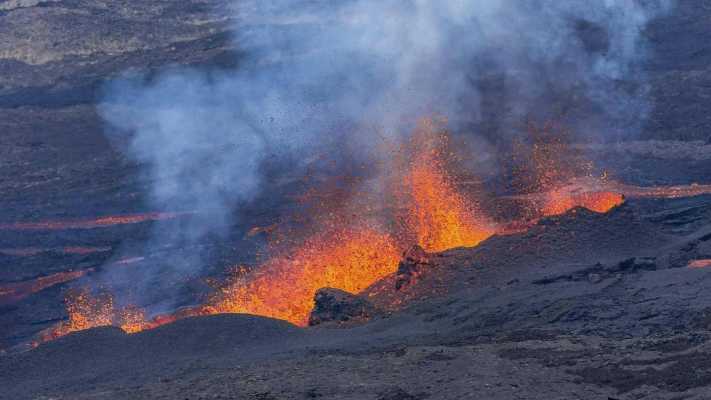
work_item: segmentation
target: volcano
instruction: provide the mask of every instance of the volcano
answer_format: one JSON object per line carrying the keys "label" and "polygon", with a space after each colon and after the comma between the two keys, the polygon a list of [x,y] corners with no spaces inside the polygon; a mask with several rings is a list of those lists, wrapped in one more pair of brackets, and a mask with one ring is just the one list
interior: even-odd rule
{"label": "volcano", "polygon": [[464,399],[711,399],[711,228],[711,151],[705,114],[711,54],[704,46],[711,9],[702,3],[665,0],[593,3],[579,2],[388,2],[357,0],[336,4],[309,0],[221,1],[0,1],[0,66],[1,186],[0,213],[0,399]]}

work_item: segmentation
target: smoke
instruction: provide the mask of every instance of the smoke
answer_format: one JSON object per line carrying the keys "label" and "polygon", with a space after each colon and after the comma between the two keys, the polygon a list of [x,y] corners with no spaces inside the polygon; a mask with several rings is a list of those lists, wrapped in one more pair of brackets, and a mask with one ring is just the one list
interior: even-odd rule
{"label": "smoke", "polygon": [[[650,54],[643,33],[648,20],[670,9],[672,0],[434,0],[354,0],[348,1],[267,0],[234,2],[232,9],[217,11],[234,13],[234,46],[241,51],[240,68],[233,71],[175,69],[153,77],[131,74],[108,84],[100,111],[108,126],[108,134],[129,140],[128,155],[143,165],[151,183],[150,202],[155,209],[200,211],[169,234],[164,231],[149,246],[164,242],[188,246],[210,234],[223,232],[232,221],[233,209],[253,200],[261,193],[264,166],[289,159],[288,173],[298,174],[313,156],[343,142],[355,158],[378,159],[376,142],[383,136],[396,140],[406,135],[419,117],[434,115],[446,117],[452,130],[475,136],[476,143],[490,143],[515,134],[517,125],[525,118],[561,118],[582,134],[607,135],[633,134],[640,129],[648,109],[643,63]],[[181,262],[181,271],[199,272],[203,259],[199,256]],[[473,153],[472,159],[486,156]]]}

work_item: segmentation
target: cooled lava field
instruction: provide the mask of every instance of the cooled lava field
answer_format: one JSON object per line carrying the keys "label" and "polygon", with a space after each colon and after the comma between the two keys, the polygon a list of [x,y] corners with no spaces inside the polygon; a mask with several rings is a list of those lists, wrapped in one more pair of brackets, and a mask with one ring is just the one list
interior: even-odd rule
{"label": "cooled lava field", "polygon": [[362,399],[385,400],[464,399],[711,399],[711,117],[711,46],[711,3],[698,0],[558,1],[427,1],[215,0],[0,0],[0,289],[0,399]]}

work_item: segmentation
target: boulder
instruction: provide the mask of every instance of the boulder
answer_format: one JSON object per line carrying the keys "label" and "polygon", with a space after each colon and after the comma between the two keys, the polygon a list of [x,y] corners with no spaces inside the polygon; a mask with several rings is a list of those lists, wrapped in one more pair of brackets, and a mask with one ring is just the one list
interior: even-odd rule
{"label": "boulder", "polygon": [[400,262],[396,274],[395,289],[399,290],[404,287],[413,283],[424,271],[432,266],[428,253],[423,248],[418,245],[414,245],[403,254],[403,258]]}
{"label": "boulder", "polygon": [[315,306],[309,317],[309,325],[314,326],[329,322],[338,322],[340,323],[355,320],[360,320],[367,319],[374,315],[375,309],[367,300],[339,289],[329,288],[322,288],[317,291],[315,297]]}

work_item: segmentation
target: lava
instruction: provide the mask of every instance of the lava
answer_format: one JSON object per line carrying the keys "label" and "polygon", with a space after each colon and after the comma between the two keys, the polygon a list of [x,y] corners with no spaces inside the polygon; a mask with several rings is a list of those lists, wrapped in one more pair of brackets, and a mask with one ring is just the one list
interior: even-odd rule
{"label": "lava", "polygon": [[706,268],[711,267],[711,259],[696,259],[698,260],[693,260],[689,262],[688,267],[691,268]]}
{"label": "lava", "polygon": [[143,222],[174,219],[187,214],[185,213],[154,212],[150,213],[110,216],[106,216],[93,219],[63,220],[32,222],[21,222],[0,224],[0,229],[5,230],[19,230],[23,231],[42,230],[58,230],[81,229],[90,229],[122,225],[142,223]]}
{"label": "lava", "polygon": [[27,281],[0,285],[0,304],[5,304],[19,301],[33,294],[53,286],[80,278],[92,270],[91,268],[83,270],[60,272]]}
{"label": "lava", "polygon": [[60,323],[56,326],[41,334],[41,341],[46,341],[66,335],[72,332],[84,330],[102,326],[109,326],[114,324],[114,310],[113,297],[107,293],[101,293],[95,297],[87,288],[74,291],[70,291],[65,300],[65,305],[68,316],[67,320]]}
{"label": "lava", "polygon": [[[251,229],[248,236],[264,233],[270,244],[270,256],[254,268],[239,267],[226,282],[216,285],[216,290],[200,305],[179,310],[172,314],[152,317],[137,306],[116,307],[111,296],[105,293],[94,295],[85,289],[67,296],[66,305],[69,319],[45,333],[44,341],[75,331],[106,325],[118,326],[128,333],[138,332],[191,316],[225,313],[245,313],[285,320],[303,326],[307,324],[315,293],[326,286],[358,294],[383,278],[396,272],[403,250],[417,244],[428,252],[437,252],[457,247],[473,247],[497,232],[529,227],[530,221],[495,224],[486,215],[476,194],[461,192],[456,181],[457,160],[454,156],[446,133],[433,119],[421,122],[412,137],[396,151],[380,188],[384,193],[374,193],[371,186],[363,185],[365,177],[354,177],[329,187],[328,183],[319,183],[300,197],[301,213],[293,218],[297,225],[278,224]],[[605,181],[577,181],[564,186],[547,175],[544,187],[549,190],[517,197],[536,206],[539,216],[559,214],[579,205],[598,212],[605,212],[620,204],[625,198],[617,192],[599,189]],[[84,226],[98,226],[110,220],[85,221]],[[132,263],[143,258],[131,258],[116,263]],[[384,207],[378,202],[384,198],[390,202]]]}
{"label": "lava", "polygon": [[28,247],[22,248],[4,248],[0,249],[0,253],[10,256],[21,257],[29,257],[48,252],[55,252],[70,255],[86,255],[110,251],[113,248],[106,246],[97,247],[83,246],[66,246],[68,247],[56,248]]}
{"label": "lava", "polygon": [[105,326],[116,326],[128,333],[134,333],[159,326],[155,323],[147,320],[145,312],[141,308],[131,305],[120,307],[116,306],[112,295],[107,290],[94,293],[87,288],[72,289],[65,298],[65,303],[68,319],[45,331],[40,334],[39,341],[44,342],[64,336],[70,333]]}
{"label": "lava", "polygon": [[690,197],[711,194],[711,185],[700,185],[696,184],[686,185],[644,187],[625,184],[610,179],[602,178],[585,177],[572,179],[565,183],[561,183],[555,189],[544,192],[509,197],[530,203],[543,216],[560,214],[579,206],[601,213],[607,212],[621,204],[627,199],[642,198],[672,198]]}
{"label": "lava", "polygon": [[558,215],[576,207],[582,207],[595,212],[601,213],[605,213],[618,206],[624,202],[624,196],[616,192],[604,191],[595,191],[574,193],[563,190],[555,190],[548,193],[545,203],[541,211],[544,216]]}
{"label": "lava", "polygon": [[244,313],[260,315],[286,320],[298,325],[305,325],[313,305],[313,297],[317,290],[324,287],[332,287],[352,293],[358,293],[376,281],[396,271],[400,256],[401,250],[391,236],[370,227],[362,228],[338,228],[321,233],[309,238],[296,250],[269,260],[252,275],[246,276],[237,276],[231,283],[220,289],[217,295],[204,308],[207,313]]}
{"label": "lava", "polygon": [[407,210],[404,219],[408,229],[415,233],[417,244],[430,253],[457,247],[473,247],[493,234],[493,230],[474,200],[465,198],[457,189],[451,176],[447,171],[447,160],[448,136],[443,132],[438,132],[432,122],[426,121],[420,125],[407,149],[406,166],[407,171],[404,175],[404,200]]}
{"label": "lava", "polygon": [[609,182],[607,185],[611,190],[615,190],[630,198],[670,198],[693,197],[707,194],[711,194],[711,185],[692,184],[688,185],[660,186],[653,186],[645,187],[628,185],[617,182]]}

